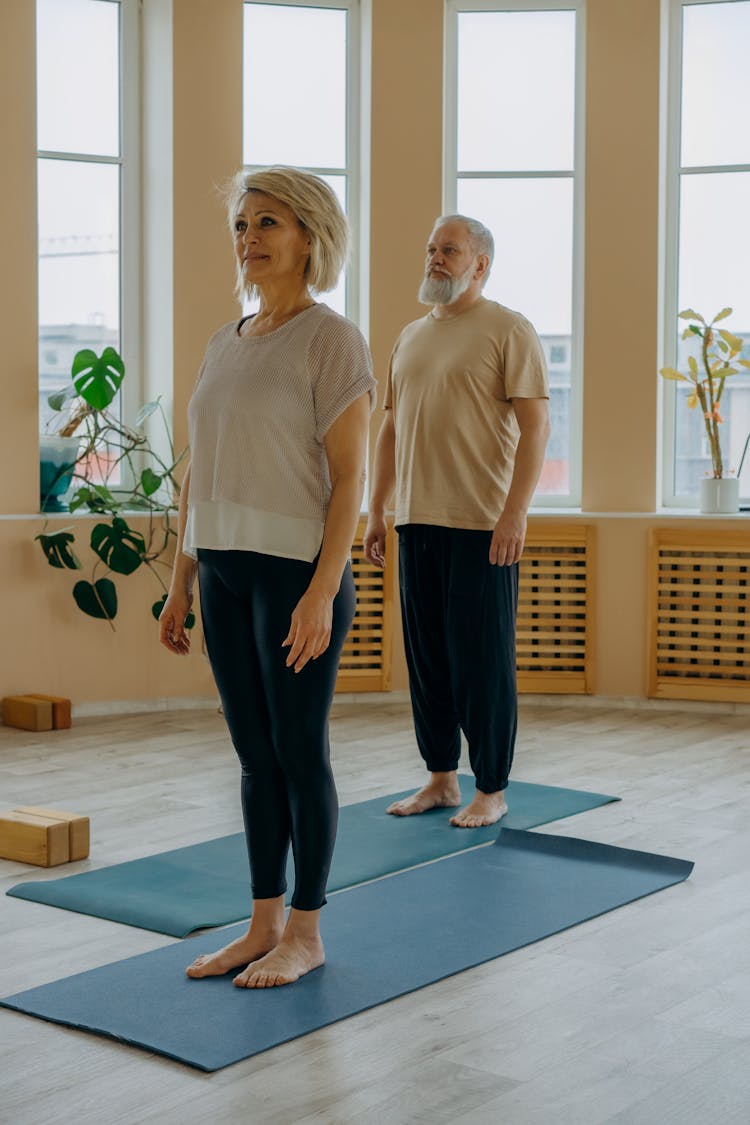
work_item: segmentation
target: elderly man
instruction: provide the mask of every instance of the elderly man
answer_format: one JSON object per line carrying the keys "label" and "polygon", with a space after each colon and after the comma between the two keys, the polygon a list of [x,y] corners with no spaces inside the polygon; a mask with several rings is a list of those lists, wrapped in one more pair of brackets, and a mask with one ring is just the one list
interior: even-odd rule
{"label": "elderly man", "polygon": [[385,509],[395,489],[395,523],[399,536],[399,571],[402,618],[416,739],[431,778],[416,794],[389,807],[394,815],[413,815],[435,807],[458,807],[461,802],[457,775],[461,729],[466,737],[477,789],[471,802],[450,819],[452,825],[469,828],[495,823],[508,811],[504,795],[513,756],[517,719],[515,632],[519,562],[525,541],[527,511],[540,474],[549,433],[548,385],[544,355],[534,328],[522,315],[482,296],[494,253],[492,234],[482,223],[458,214],[438,218],[428,241],[419,301],[432,307],[426,316],[405,326],[391,356],[384,403],[385,415],[377,440],[365,555],[375,566],[384,566]]}

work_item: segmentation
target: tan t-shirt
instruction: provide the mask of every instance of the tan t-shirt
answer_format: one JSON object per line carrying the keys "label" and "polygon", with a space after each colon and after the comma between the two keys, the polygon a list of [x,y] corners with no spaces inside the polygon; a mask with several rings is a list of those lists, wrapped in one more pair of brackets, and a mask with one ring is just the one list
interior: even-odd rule
{"label": "tan t-shirt", "polygon": [[550,397],[544,354],[534,327],[523,316],[495,302],[483,298],[455,318],[439,319],[430,314],[404,327],[391,356],[383,407],[393,410],[396,441],[396,493],[395,524],[419,523],[469,529],[492,530],[501,514],[510,485],[519,431],[511,399]]}

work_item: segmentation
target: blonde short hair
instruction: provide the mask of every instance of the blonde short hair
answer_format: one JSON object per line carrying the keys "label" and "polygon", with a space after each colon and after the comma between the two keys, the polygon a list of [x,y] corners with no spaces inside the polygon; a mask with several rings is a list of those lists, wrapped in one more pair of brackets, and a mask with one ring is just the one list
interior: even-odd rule
{"label": "blonde short hair", "polygon": [[[255,191],[267,194],[287,205],[310,237],[310,253],[305,272],[306,281],[311,290],[319,293],[329,291],[335,287],[346,261],[349,247],[349,229],[347,219],[333,190],[319,177],[296,168],[284,166],[274,166],[253,172],[239,171],[230,181],[226,190],[227,214],[230,230],[234,231],[234,223],[241,201],[248,192]],[[241,273],[238,268],[237,292],[252,297],[256,295],[255,286],[244,286]]]}

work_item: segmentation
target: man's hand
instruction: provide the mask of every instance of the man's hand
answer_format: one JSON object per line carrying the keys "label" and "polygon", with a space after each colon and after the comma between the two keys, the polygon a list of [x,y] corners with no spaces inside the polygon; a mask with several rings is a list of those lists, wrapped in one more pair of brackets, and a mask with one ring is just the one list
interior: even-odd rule
{"label": "man's hand", "polygon": [[385,546],[387,526],[384,517],[375,517],[371,514],[369,518],[363,541],[364,554],[367,561],[380,569],[385,569]]}
{"label": "man's hand", "polygon": [[525,514],[511,513],[504,511],[494,529],[489,552],[489,561],[491,565],[509,566],[520,561],[523,551],[525,539],[527,522]]}

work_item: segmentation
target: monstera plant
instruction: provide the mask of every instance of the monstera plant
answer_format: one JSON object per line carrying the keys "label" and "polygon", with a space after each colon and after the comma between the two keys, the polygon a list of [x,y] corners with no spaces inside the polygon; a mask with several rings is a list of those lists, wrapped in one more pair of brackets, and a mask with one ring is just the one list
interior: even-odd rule
{"label": "monstera plant", "polygon": [[[73,359],[70,387],[48,397],[49,406],[59,415],[58,436],[80,438],[74,462],[64,467],[72,478],[69,512],[84,511],[103,517],[91,529],[89,544],[94,557],[89,577],[76,582],[72,591],[76,604],[86,615],[106,621],[113,630],[118,610],[117,589],[111,575],[128,576],[144,566],[153,574],[162,594],[151,606],[151,614],[158,619],[168,591],[160,571],[169,571],[170,565],[163,557],[176,533],[172,525],[179,489],[174,473],[186,451],[176,456],[170,428],[159,399],[142,407],[131,429],[110,409],[125,376],[125,365],[115,349],[107,346],[99,357],[89,348],[78,352]],[[48,520],[37,538],[50,566],[59,569],[84,570],[75,547],[74,529],[49,530]],[[164,433],[164,454],[159,453],[141,427],[152,416],[158,417]],[[131,527],[126,519],[133,513],[146,516],[145,533]],[[191,629],[195,619],[191,613],[185,625]]]}

